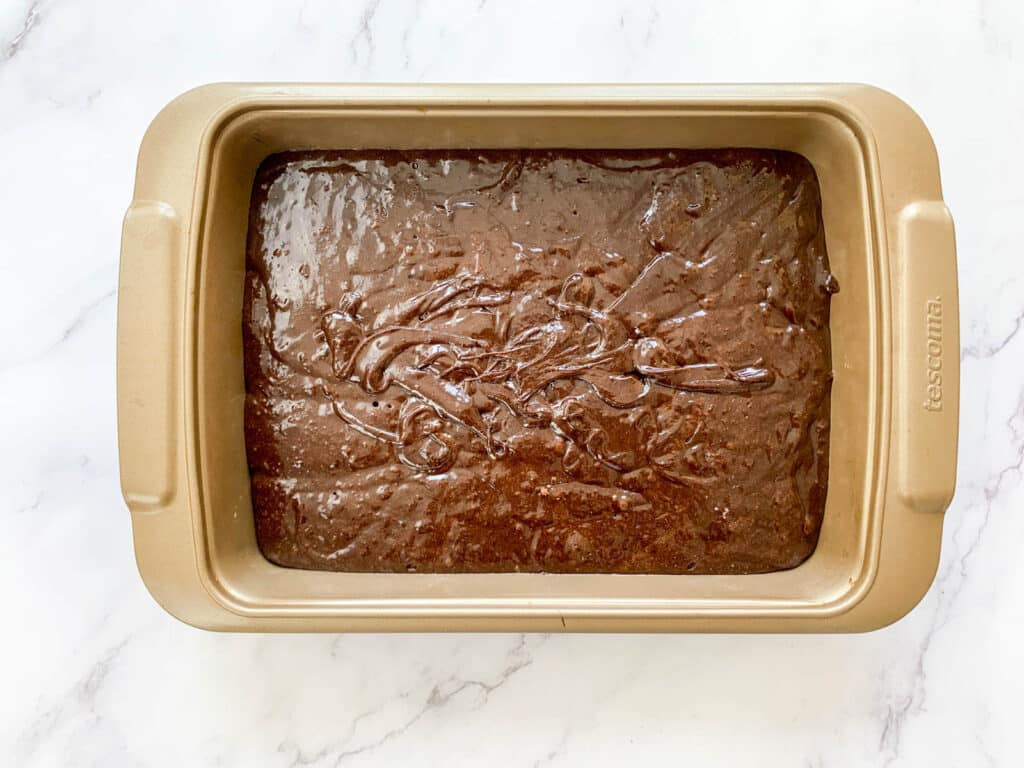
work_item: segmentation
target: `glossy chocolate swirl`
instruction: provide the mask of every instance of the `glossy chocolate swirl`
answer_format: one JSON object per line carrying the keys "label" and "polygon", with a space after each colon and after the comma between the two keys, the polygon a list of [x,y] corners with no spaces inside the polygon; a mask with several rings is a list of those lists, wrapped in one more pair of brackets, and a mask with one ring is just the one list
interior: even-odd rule
{"label": "glossy chocolate swirl", "polygon": [[287,153],[269,158],[257,175],[251,206],[245,306],[246,428],[258,538],[265,555],[281,565],[363,571],[754,572],[794,566],[812,551],[820,527],[827,477],[829,360],[828,302],[837,285],[827,268],[817,182],[809,163],[790,153],[747,150],[691,151],[600,151]]}

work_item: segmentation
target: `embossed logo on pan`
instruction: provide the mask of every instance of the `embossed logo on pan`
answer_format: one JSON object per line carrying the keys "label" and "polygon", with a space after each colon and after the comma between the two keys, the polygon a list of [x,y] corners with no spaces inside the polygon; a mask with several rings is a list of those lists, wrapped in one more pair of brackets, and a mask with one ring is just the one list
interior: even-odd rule
{"label": "embossed logo on pan", "polygon": [[942,384],[943,324],[942,300],[940,295],[926,301],[926,351],[927,375],[926,398],[924,402],[924,408],[929,411],[938,412],[942,411]]}

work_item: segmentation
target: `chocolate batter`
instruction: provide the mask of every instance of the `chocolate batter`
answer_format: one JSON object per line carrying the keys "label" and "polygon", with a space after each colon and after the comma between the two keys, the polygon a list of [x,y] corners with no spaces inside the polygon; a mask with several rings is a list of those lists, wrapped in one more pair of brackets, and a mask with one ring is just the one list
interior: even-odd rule
{"label": "chocolate batter", "polygon": [[817,180],[810,163],[796,154],[756,150],[674,151],[532,151],[298,152],[271,156],[258,171],[251,202],[244,311],[247,446],[258,540],[265,557],[283,566],[348,571],[670,573],[752,573],[794,567],[814,551],[826,494],[830,393],[829,296],[838,288],[828,269]]}

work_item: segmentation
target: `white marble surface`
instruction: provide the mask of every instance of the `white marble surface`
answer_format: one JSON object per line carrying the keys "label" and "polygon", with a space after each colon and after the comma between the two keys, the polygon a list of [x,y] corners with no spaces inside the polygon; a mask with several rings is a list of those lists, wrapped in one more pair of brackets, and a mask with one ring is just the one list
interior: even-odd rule
{"label": "white marble surface", "polygon": [[[260,2],[5,0],[0,5],[0,544],[0,758],[3,765],[290,766],[390,765],[572,765],[943,766],[1022,765],[1024,674],[1024,478],[1024,222],[1024,11],[1016,0],[825,3],[472,1]],[[193,85],[219,80],[538,81],[867,81],[895,91],[922,113],[939,146],[946,196],[958,224],[963,338],[963,413],[958,493],[946,519],[942,565],[933,590],[908,618],[888,629],[864,636],[221,636],[190,629],[164,614],[147,594],[135,571],[128,514],[119,498],[114,423],[114,322],[120,220],[130,198],[137,147],[147,123],[168,100]]]}

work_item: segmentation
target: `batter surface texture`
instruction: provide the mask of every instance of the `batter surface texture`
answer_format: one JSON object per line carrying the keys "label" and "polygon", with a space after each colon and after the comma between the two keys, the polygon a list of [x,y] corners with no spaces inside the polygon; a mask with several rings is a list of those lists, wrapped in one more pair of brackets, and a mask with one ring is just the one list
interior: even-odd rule
{"label": "batter surface texture", "polygon": [[794,567],[814,551],[826,498],[830,394],[829,297],[838,287],[828,268],[817,180],[810,163],[796,154],[763,150],[641,151],[443,151],[286,152],[266,159],[257,174],[251,202],[243,324],[246,386],[245,431],[258,542],[266,558],[283,566],[346,571],[407,572],[753,573]]}

